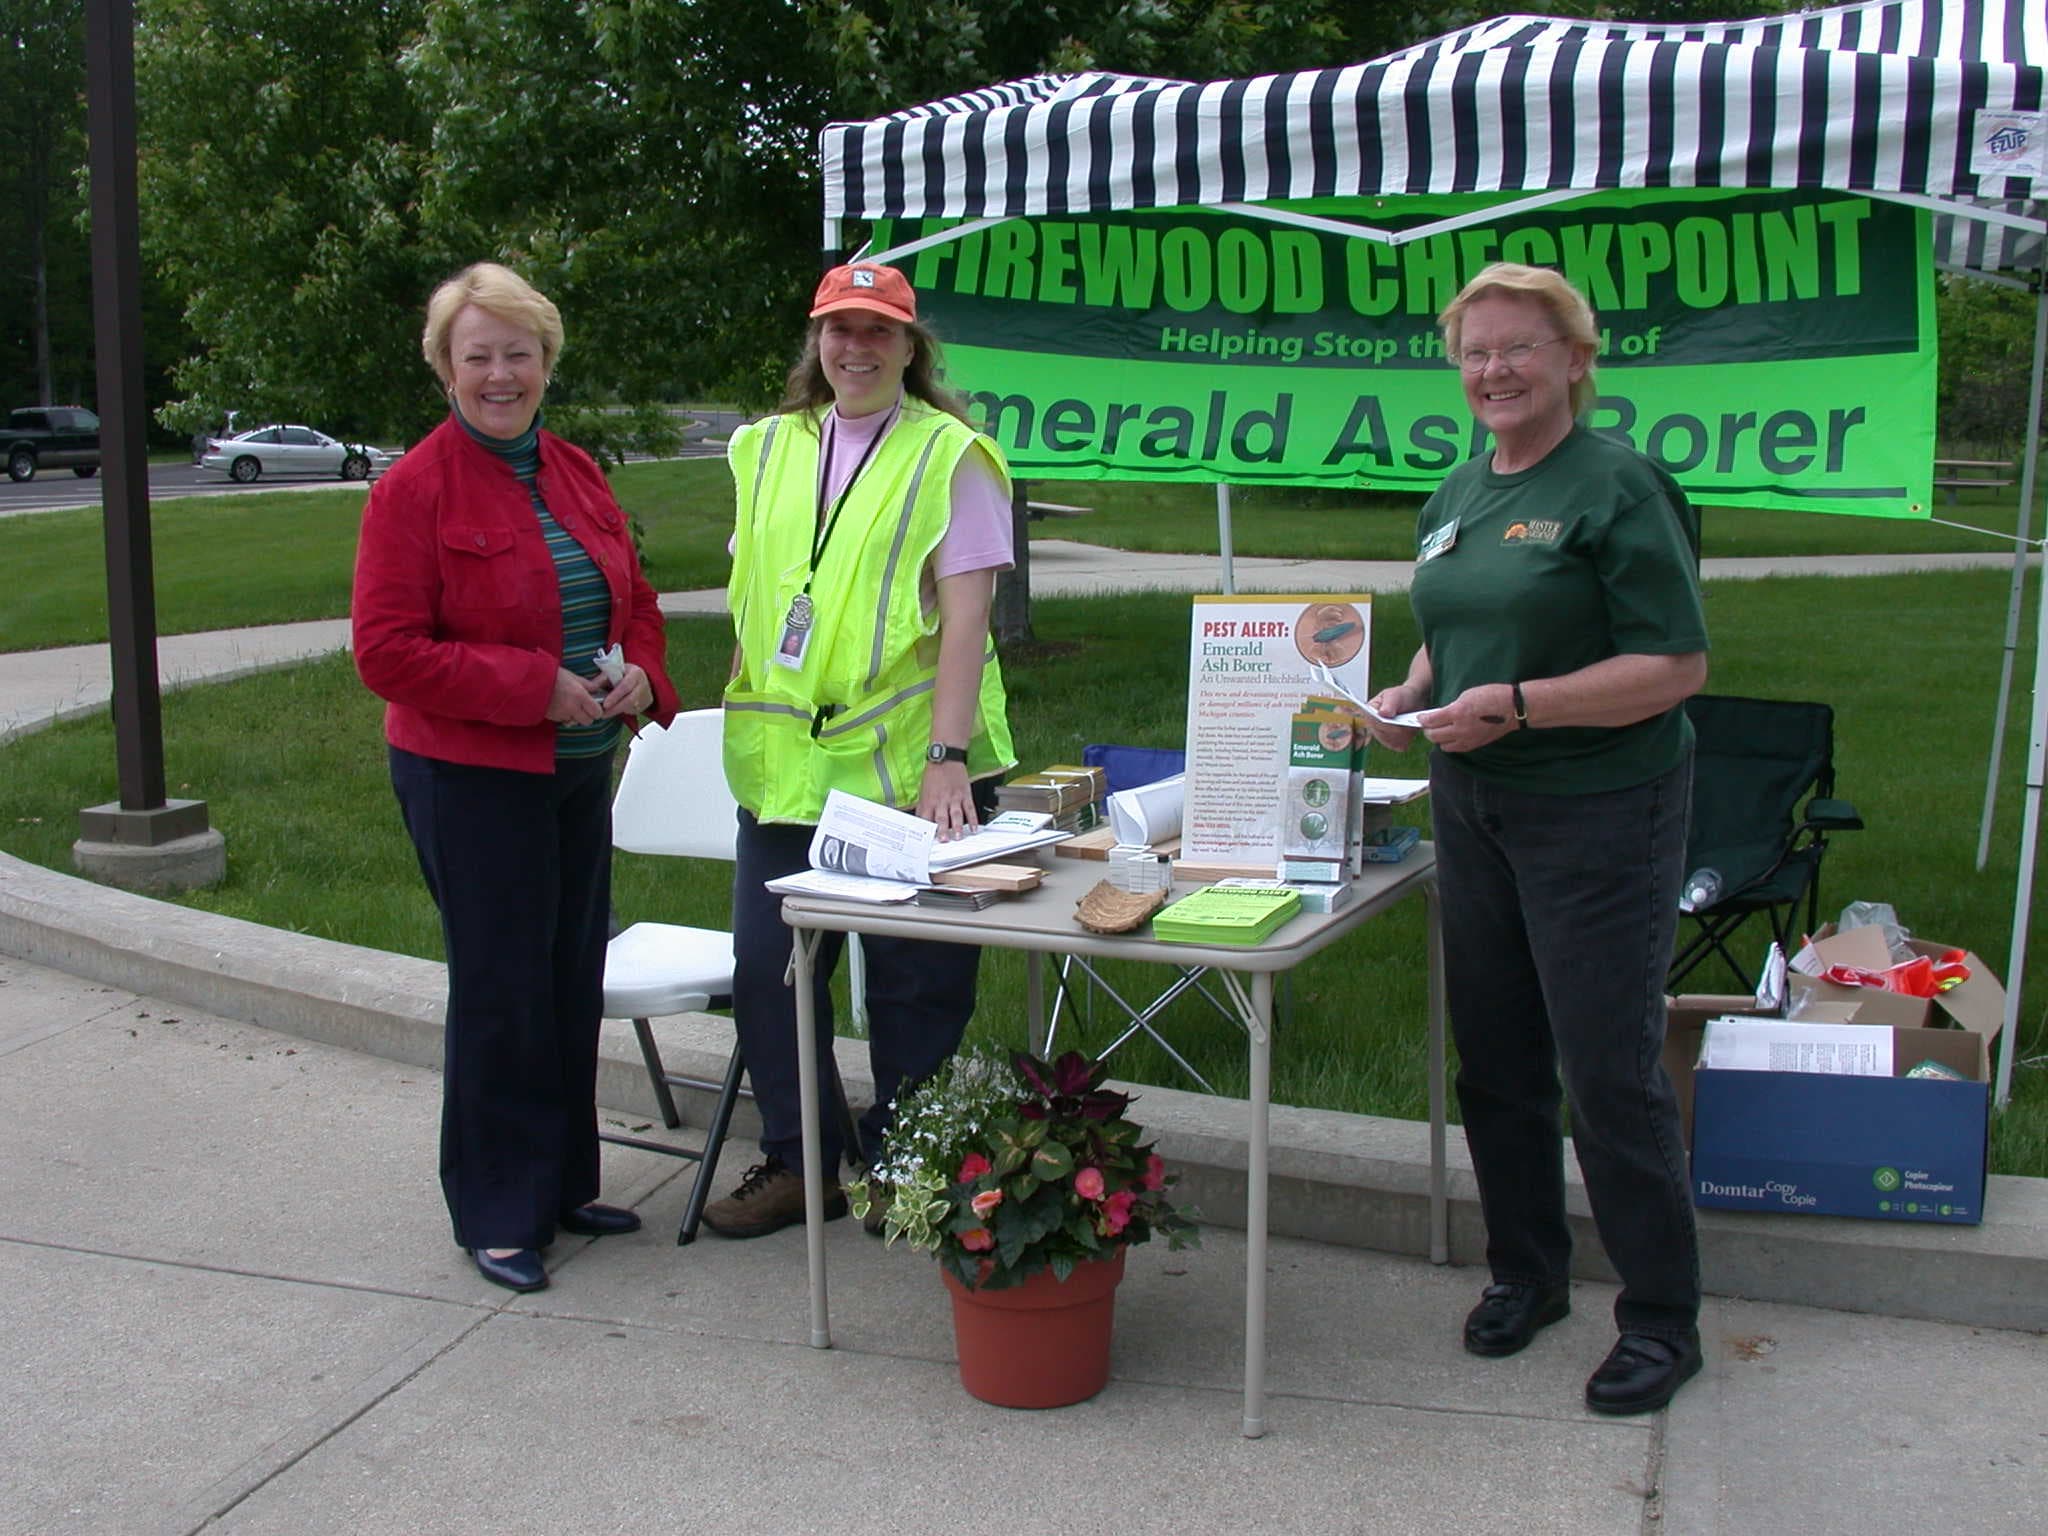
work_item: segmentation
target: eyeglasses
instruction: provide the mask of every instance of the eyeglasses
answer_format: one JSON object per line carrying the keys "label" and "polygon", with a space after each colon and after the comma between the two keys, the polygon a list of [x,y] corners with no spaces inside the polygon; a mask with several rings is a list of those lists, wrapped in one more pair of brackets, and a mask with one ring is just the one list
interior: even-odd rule
{"label": "eyeglasses", "polygon": [[1568,340],[1563,337],[1554,337],[1541,342],[1512,344],[1504,348],[1492,349],[1474,347],[1462,349],[1453,360],[1463,373],[1476,374],[1484,372],[1493,358],[1498,357],[1508,369],[1518,369],[1525,365],[1540,348]]}

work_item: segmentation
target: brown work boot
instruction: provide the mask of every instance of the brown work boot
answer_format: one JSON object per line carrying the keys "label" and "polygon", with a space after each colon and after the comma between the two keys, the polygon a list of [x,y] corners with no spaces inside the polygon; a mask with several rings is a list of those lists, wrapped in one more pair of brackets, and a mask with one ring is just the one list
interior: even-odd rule
{"label": "brown work boot", "polygon": [[[762,1236],[805,1221],[804,1188],[801,1176],[772,1155],[748,1170],[731,1194],[706,1206],[701,1217],[702,1224],[720,1236],[737,1239]],[[847,1213],[847,1199],[835,1181],[827,1186],[824,1212],[826,1221],[838,1219]]]}

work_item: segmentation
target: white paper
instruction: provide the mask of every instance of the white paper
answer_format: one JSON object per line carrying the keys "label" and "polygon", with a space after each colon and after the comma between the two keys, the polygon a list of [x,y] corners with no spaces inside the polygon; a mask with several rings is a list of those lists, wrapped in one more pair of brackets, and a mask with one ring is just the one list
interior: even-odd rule
{"label": "white paper", "polygon": [[1425,779],[1380,777],[1367,777],[1362,780],[1362,798],[1365,803],[1377,805],[1393,805],[1407,803],[1428,793],[1429,781]]}
{"label": "white paper", "polygon": [[1778,1020],[1726,1017],[1707,1022],[1699,1065],[1707,1069],[1818,1073],[1836,1075],[1893,1076],[1893,1031],[1887,1026],[1848,1024],[1794,1023]]}
{"label": "white paper", "polygon": [[1361,707],[1370,718],[1384,724],[1408,728],[1418,728],[1422,725],[1424,716],[1434,712],[1430,709],[1416,710],[1397,715],[1387,715],[1376,709],[1369,703],[1362,703]]}
{"label": "white paper", "polygon": [[877,879],[813,869],[765,882],[766,889],[781,895],[806,895],[830,899],[882,904],[910,901],[921,887],[894,880]]}
{"label": "white paper", "polygon": [[1016,830],[987,827],[948,842],[938,842],[936,825],[920,817],[866,801],[835,789],[830,791],[808,853],[813,868],[849,875],[908,882],[914,885],[931,885],[933,872],[986,861],[1064,839],[1070,834],[1050,829]]}
{"label": "white paper", "polygon": [[1180,835],[1184,808],[1185,774],[1177,774],[1150,783],[1114,793],[1108,797],[1109,820],[1118,843],[1149,846]]}

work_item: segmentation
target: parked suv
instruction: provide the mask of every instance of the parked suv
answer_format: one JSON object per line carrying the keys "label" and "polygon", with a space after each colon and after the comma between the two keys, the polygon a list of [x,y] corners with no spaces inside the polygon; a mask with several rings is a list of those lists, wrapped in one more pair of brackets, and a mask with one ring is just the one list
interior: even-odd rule
{"label": "parked suv", "polygon": [[39,468],[69,467],[81,478],[93,476],[100,466],[99,420],[93,412],[72,406],[40,406],[12,410],[0,435],[0,462],[4,462],[10,478],[18,483],[32,480]]}

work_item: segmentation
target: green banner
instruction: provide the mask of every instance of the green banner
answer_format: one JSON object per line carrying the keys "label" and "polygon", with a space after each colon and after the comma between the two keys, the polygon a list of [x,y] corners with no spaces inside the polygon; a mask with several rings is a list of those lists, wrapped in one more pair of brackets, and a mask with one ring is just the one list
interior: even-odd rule
{"label": "green banner", "polygon": [[[1600,324],[1599,400],[1589,419],[1667,465],[1699,502],[1906,517],[1929,516],[1936,370],[1928,214],[1898,205],[1828,192],[1659,191],[1596,194],[1540,210],[1483,216],[1497,196],[1338,200],[1279,204],[1285,211],[1398,231],[1477,213],[1475,223],[1398,244],[1198,208],[1009,221],[901,259],[947,352],[951,377],[1021,476],[1070,479],[1173,479],[1426,490],[1483,446],[1435,327],[1435,314],[1487,262],[1506,259],[1556,266],[1590,297]],[[941,220],[878,224],[876,248],[904,245],[947,227]]]}

